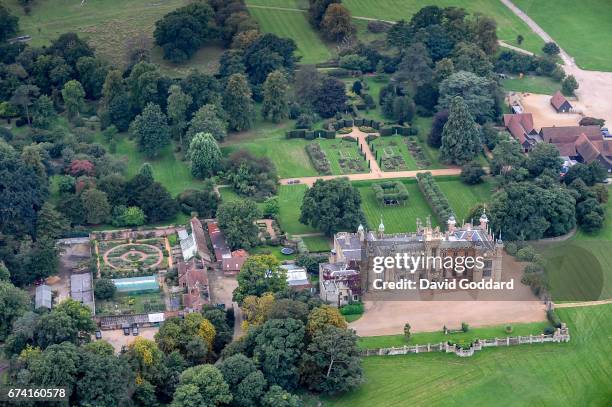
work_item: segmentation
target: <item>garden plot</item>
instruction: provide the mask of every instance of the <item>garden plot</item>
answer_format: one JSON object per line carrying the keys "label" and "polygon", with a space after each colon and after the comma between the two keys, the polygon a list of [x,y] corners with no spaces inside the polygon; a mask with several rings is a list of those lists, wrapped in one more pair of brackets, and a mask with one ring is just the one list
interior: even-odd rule
{"label": "garden plot", "polygon": [[106,278],[118,278],[142,276],[152,274],[167,266],[167,254],[163,239],[156,238],[132,242],[120,241],[101,241],[97,244],[100,258],[100,276]]}
{"label": "garden plot", "polygon": [[317,141],[329,162],[332,174],[336,175],[356,173],[363,173],[369,171],[368,165],[363,155],[359,149],[357,141],[342,139],[322,139]]}
{"label": "garden plot", "polygon": [[405,137],[397,135],[384,137],[379,137],[371,142],[371,148],[380,166],[383,171],[399,171],[414,170],[418,169],[417,163],[410,153],[407,146]]}

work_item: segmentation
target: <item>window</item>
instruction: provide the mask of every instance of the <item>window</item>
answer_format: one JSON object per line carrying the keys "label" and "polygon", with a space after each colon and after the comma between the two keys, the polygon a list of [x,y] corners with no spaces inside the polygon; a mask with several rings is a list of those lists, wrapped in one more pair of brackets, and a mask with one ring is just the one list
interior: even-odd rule
{"label": "window", "polygon": [[491,269],[484,269],[483,272],[483,277],[491,277]]}
{"label": "window", "polygon": [[359,300],[359,296],[357,295],[353,295],[353,301],[357,301]]}

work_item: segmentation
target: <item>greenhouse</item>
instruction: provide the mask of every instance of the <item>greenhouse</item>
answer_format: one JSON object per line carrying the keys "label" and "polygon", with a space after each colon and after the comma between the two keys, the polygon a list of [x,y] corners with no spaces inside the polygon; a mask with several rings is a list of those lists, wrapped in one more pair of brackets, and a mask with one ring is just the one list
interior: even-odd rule
{"label": "greenhouse", "polygon": [[117,292],[126,292],[133,293],[142,292],[159,291],[159,285],[156,274],[155,275],[147,276],[127,278],[114,279],[112,280],[116,286]]}

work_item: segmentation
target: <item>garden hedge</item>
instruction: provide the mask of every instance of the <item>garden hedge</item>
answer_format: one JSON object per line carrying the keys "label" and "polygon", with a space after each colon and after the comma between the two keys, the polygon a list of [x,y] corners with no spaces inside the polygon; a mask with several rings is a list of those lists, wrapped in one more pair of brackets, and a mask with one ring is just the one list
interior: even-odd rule
{"label": "garden hedge", "polygon": [[426,172],[417,174],[417,182],[421,191],[428,202],[440,225],[445,225],[450,217],[451,216],[456,217],[446,197],[437,184],[434,178],[430,172]]}

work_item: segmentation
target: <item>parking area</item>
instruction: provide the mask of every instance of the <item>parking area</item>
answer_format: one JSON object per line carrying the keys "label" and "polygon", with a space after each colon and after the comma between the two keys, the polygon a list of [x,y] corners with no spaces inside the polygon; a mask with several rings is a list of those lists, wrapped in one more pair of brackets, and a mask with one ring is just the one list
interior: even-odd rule
{"label": "parking area", "polygon": [[[120,352],[123,346],[126,346],[133,342],[139,336],[150,340],[154,340],[154,335],[160,329],[157,327],[148,327],[144,328],[139,328],[139,335],[135,336],[131,334],[129,335],[125,335],[122,329],[109,330],[105,330],[101,331],[102,335],[102,339],[110,343],[114,348],[116,352]],[[92,341],[96,341],[95,336],[92,336]]]}
{"label": "parking area", "polygon": [[[550,103],[551,95],[545,95],[529,93],[520,93],[518,95],[525,112],[532,113],[535,127],[538,132],[542,127],[563,126],[577,126],[583,115],[577,113],[557,113]],[[582,110],[579,101],[570,100],[578,112]]]}

